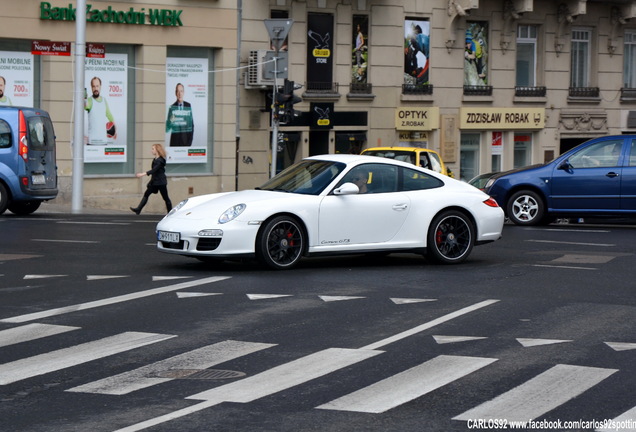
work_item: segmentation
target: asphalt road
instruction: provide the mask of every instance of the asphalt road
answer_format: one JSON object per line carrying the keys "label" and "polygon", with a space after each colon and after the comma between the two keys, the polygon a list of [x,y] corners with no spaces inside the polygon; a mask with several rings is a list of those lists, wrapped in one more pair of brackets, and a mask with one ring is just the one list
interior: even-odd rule
{"label": "asphalt road", "polygon": [[191,259],[158,253],[154,246],[154,227],[160,216],[116,214],[80,215],[37,213],[31,217],[0,216],[0,429],[10,431],[133,431],[449,431],[510,429],[513,421],[535,421],[530,430],[636,430],[636,328],[634,250],[636,227],[629,225],[555,225],[539,228],[505,227],[503,240],[476,248],[468,262],[457,266],[437,266],[416,255],[364,256],[306,259],[295,271],[270,271],[252,262],[226,263],[215,268]]}

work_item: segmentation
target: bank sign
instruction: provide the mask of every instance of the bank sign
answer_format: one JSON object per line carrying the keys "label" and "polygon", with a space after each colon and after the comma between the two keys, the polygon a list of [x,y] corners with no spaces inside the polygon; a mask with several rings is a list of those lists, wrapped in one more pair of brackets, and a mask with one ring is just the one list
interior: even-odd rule
{"label": "bank sign", "polygon": [[[142,25],[169,26],[183,26],[181,19],[182,10],[166,9],[142,8],[136,11],[132,6],[127,10],[117,10],[110,6],[104,9],[97,9],[87,3],[85,14],[87,22]],[[65,21],[75,21],[78,15],[77,9],[70,2],[68,6],[56,7],[48,2],[40,2],[40,20]]]}
{"label": "bank sign", "polygon": [[541,108],[460,108],[460,129],[501,130],[530,130],[543,129],[545,125],[545,109]]}

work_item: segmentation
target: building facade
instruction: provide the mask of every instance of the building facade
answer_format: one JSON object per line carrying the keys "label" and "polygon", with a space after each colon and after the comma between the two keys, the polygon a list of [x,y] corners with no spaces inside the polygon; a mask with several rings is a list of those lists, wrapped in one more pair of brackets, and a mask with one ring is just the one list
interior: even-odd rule
{"label": "building facade", "polygon": [[[136,203],[146,185],[133,174],[150,169],[152,143],[163,143],[168,151],[169,192],[175,204],[188,196],[255,187],[283,168],[307,156],[325,153],[358,153],[365,148],[380,146],[415,146],[436,149],[457,178],[468,180],[477,174],[544,162],[585,140],[600,135],[636,132],[636,19],[636,0],[217,0],[91,1],[80,15],[73,2],[26,0],[4,4],[0,32],[0,75],[5,88],[0,102],[39,107],[50,112],[56,127],[58,146],[59,202],[71,205],[74,141],[83,147],[84,206],[125,210]],[[87,19],[84,94],[74,94],[75,21],[79,15]],[[284,77],[303,87],[294,91],[301,99],[290,116],[272,102],[283,89]],[[86,99],[84,138],[73,140],[74,97]],[[150,199],[149,210],[162,211],[163,201]]]}
{"label": "building facade", "polygon": [[[3,4],[0,32],[0,74],[5,80],[4,93],[12,104],[39,107],[50,112],[56,128],[59,195],[56,202],[71,205],[74,142],[83,147],[83,202],[85,207],[124,209],[137,204],[148,179],[137,179],[134,173],[149,170],[152,162],[151,146],[155,143],[165,144],[168,156],[169,191],[174,204],[190,195],[235,189],[235,159],[238,73],[237,69],[238,21],[236,0],[197,1],[87,1],[85,13],[76,10],[76,2],[25,0]],[[74,77],[76,18],[86,16],[85,78],[83,94],[75,95]],[[73,109],[75,96],[84,99],[85,113],[84,137],[74,140]],[[147,210],[165,211],[163,201],[151,199]],[[176,110],[177,92],[182,93],[186,108]]]}
{"label": "building facade", "polygon": [[[438,150],[457,178],[467,180],[480,173],[505,170],[549,160],[586,139],[601,135],[635,132],[636,116],[636,22],[630,22],[636,12],[636,0],[414,0],[396,1],[374,0],[271,0],[267,2],[243,0],[242,65],[253,65],[242,77],[239,162],[240,187],[252,187],[267,177],[270,154],[271,113],[266,109],[271,100],[271,87],[263,86],[272,49],[263,18],[287,18],[293,22],[280,57],[289,79],[302,84],[302,102],[295,107],[301,114],[278,128],[277,151],[277,170],[300,158],[321,153],[346,152],[357,153],[364,148],[380,146],[421,146]],[[328,122],[318,114],[327,112],[330,116]],[[253,79],[257,68],[260,79]]]}

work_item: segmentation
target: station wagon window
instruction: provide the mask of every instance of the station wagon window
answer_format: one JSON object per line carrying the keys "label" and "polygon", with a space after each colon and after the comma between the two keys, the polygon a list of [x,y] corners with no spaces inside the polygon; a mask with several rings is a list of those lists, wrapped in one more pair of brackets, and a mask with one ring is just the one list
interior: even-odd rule
{"label": "station wagon window", "polygon": [[11,147],[12,143],[11,129],[7,122],[0,120],[0,148],[7,148]]}
{"label": "station wagon window", "polygon": [[632,140],[631,145],[630,151],[629,166],[636,166],[636,140]]}
{"label": "station wagon window", "polygon": [[623,141],[623,139],[618,139],[599,142],[584,148],[570,156],[569,161],[573,168],[586,168],[609,167],[613,167],[617,166]]}
{"label": "station wagon window", "polygon": [[400,190],[405,191],[423,190],[437,188],[443,186],[443,182],[440,180],[434,177],[418,171],[402,168],[401,183]]}

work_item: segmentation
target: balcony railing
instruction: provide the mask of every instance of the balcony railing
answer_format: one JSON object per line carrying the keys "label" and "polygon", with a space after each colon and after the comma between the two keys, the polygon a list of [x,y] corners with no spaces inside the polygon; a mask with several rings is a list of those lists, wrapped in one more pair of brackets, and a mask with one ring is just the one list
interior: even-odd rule
{"label": "balcony railing", "polygon": [[493,86],[481,86],[465,85],[463,88],[463,94],[473,96],[492,96]]}
{"label": "balcony railing", "polygon": [[306,82],[306,93],[319,94],[337,94],[339,90],[339,84],[335,82]]}
{"label": "balcony railing", "polygon": [[636,88],[621,88],[621,99],[624,100],[636,100]]}
{"label": "balcony railing", "polygon": [[598,87],[569,87],[569,97],[592,98],[596,98],[600,97],[600,91]]}
{"label": "balcony railing", "polygon": [[433,84],[402,84],[402,93],[406,95],[433,95]]}
{"label": "balcony railing", "polygon": [[354,94],[371,94],[372,92],[372,84],[370,83],[350,83],[349,93]]}
{"label": "balcony railing", "polygon": [[515,86],[515,96],[520,97],[546,97],[546,87],[541,87],[519,86]]}

